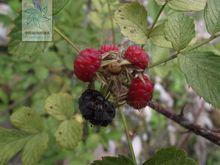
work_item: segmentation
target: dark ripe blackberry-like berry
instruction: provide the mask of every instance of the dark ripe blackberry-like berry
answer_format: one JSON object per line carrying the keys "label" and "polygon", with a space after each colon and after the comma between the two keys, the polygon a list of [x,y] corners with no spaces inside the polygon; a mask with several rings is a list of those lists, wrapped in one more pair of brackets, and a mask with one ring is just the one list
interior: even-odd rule
{"label": "dark ripe blackberry-like berry", "polygon": [[111,123],[113,119],[115,116],[115,109],[113,105],[107,100],[105,98],[101,93],[95,90],[89,89],[87,89],[81,96],[79,100],[79,108],[81,112],[83,117],[87,120],[91,122],[93,125],[106,126]]}

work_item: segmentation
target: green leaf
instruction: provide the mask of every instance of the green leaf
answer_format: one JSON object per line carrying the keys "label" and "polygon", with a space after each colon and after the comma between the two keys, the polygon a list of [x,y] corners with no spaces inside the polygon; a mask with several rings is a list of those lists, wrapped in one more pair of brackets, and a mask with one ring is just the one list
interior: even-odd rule
{"label": "green leaf", "polygon": [[38,65],[34,67],[35,73],[37,78],[42,81],[48,77],[49,73],[49,72],[48,68],[45,67],[41,65]]}
{"label": "green leaf", "polygon": [[154,0],[160,5],[164,5],[166,2],[166,0]]}
{"label": "green leaf", "polygon": [[70,94],[62,93],[58,93],[60,94],[54,94],[47,98],[45,105],[45,108],[46,112],[58,120],[65,120],[71,118],[73,114],[73,101],[72,96],[68,95]]}
{"label": "green leaf", "polygon": [[29,138],[28,136],[27,138],[27,134],[21,131],[13,130],[2,128],[0,126],[0,164],[5,164],[16,154],[22,149]]}
{"label": "green leaf", "polygon": [[220,31],[220,2],[219,0],[208,0],[207,4],[204,11],[204,18],[206,23],[206,27],[208,31],[210,34],[214,34]]}
{"label": "green leaf", "polygon": [[46,149],[47,149],[48,145],[49,138],[47,133],[38,133],[40,134],[33,135],[31,139],[27,142],[23,150],[22,155],[22,161],[24,165],[30,165],[37,164],[37,163],[41,158]]}
{"label": "green leaf", "polygon": [[80,141],[82,137],[82,124],[77,121],[72,119],[70,120],[66,120],[61,123],[56,132],[56,138],[57,142],[62,148],[69,149],[73,149],[77,146]]}
{"label": "green leaf", "polygon": [[135,165],[133,162],[133,161],[126,157],[121,155],[117,156],[119,157],[114,157],[106,156],[108,157],[103,157],[102,160],[96,160],[92,163],[89,165]]}
{"label": "green leaf", "polygon": [[154,20],[155,20],[158,14],[158,12],[159,12],[161,7],[154,1],[156,0],[150,0],[146,1],[148,2],[147,8],[146,8],[148,12],[148,15]]}
{"label": "green leaf", "polygon": [[24,131],[31,133],[36,133],[41,132],[44,128],[44,122],[43,120],[38,113],[30,108],[26,107],[22,107],[11,115],[10,119],[13,125],[18,128]]}
{"label": "green leaf", "polygon": [[[155,56],[152,56],[151,61],[151,63],[156,63],[157,61],[161,61],[161,60],[169,57],[170,55],[170,50],[166,48],[163,48],[151,45],[148,49],[149,54],[153,54]],[[168,63],[165,65],[161,65],[157,67],[154,67],[153,70],[154,73],[162,78],[166,78],[174,69],[175,71],[175,63],[171,62],[173,63]]]}
{"label": "green leaf", "polygon": [[188,54],[180,55],[178,58],[179,63],[181,70],[184,74],[186,78],[188,83],[195,91],[199,95],[203,97],[206,101],[210,103],[214,106],[218,108],[220,108],[220,74],[219,70],[220,66],[220,56],[213,54],[215,53],[209,52],[193,52]]}
{"label": "green leaf", "polygon": [[209,52],[211,52],[216,55],[220,56],[220,50],[215,47],[216,46],[210,45],[205,45],[200,47],[196,50],[195,51]]}
{"label": "green leaf", "polygon": [[172,147],[170,148],[165,148],[158,151],[153,157],[146,161],[143,165],[196,165],[199,163],[197,163],[192,159],[188,157],[187,157],[186,153],[182,150]]}
{"label": "green leaf", "polygon": [[9,96],[5,93],[7,92],[3,91],[3,89],[0,89],[0,99],[1,103],[3,103],[7,105],[9,101]]}
{"label": "green leaf", "polygon": [[[111,19],[110,17],[112,13],[109,13],[108,4],[106,1],[106,0],[98,0],[94,1],[93,2],[91,8],[93,9],[89,12],[88,17],[91,22],[97,27],[101,29],[110,29],[111,27]],[[117,2],[114,0],[113,0],[109,3],[111,3],[111,10],[114,11],[116,7],[117,5],[118,7],[118,2]]]}
{"label": "green leaf", "polygon": [[26,60],[33,60],[35,59],[45,51],[49,46],[50,42],[34,42],[32,41],[28,42],[22,41],[22,19],[21,15],[17,17],[14,22],[15,26],[14,27],[10,34],[10,39],[11,37],[9,44],[9,53],[15,56],[19,59]]}
{"label": "green leaf", "polygon": [[168,4],[170,8],[175,9],[173,10],[188,11],[199,11],[204,9],[206,2],[206,0],[171,0]]}
{"label": "green leaf", "polygon": [[[182,11],[199,11],[204,9],[206,2],[206,0],[169,0],[168,5],[171,8],[175,10]],[[167,0],[156,0],[156,1],[159,5],[163,5],[166,1]]]}
{"label": "green leaf", "polygon": [[59,13],[71,0],[53,0],[53,6],[52,4],[53,10],[53,15],[55,15]]}
{"label": "green leaf", "polygon": [[172,46],[171,42],[166,39],[165,36],[165,24],[163,23],[158,25],[154,28],[154,30],[150,33],[150,37],[149,35],[151,42],[160,47],[172,48]]}
{"label": "green leaf", "polygon": [[121,32],[123,35],[127,37],[132,41],[138,44],[145,44],[148,39],[147,19],[147,12],[144,7],[137,2],[132,2],[134,3],[127,3],[119,7],[119,8],[115,13],[115,22],[120,26]]}
{"label": "green leaf", "polygon": [[168,18],[168,20],[165,25],[165,33],[166,39],[172,43],[174,49],[179,51],[180,50],[184,49],[190,42],[195,35],[195,26],[193,21],[194,20],[187,16],[186,16],[182,13],[172,13]]}

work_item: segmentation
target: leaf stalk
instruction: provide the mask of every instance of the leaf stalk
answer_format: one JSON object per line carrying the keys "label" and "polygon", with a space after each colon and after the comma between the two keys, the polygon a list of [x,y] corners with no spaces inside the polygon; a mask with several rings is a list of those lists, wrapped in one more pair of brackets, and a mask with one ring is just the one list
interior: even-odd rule
{"label": "leaf stalk", "polygon": [[111,24],[112,38],[113,41],[112,41],[114,45],[116,43],[115,34],[114,24],[113,19],[112,10],[110,5],[110,1],[108,0],[107,1],[108,9],[110,14]]}
{"label": "leaf stalk", "polygon": [[79,53],[80,51],[80,50],[68,37],[64,34],[55,26],[54,28],[55,32],[56,32],[68,43],[73,47],[76,53]]}
{"label": "leaf stalk", "polygon": [[165,3],[160,9],[152,25],[150,29],[149,28],[148,37],[149,37],[153,30],[159,18],[165,7],[168,3],[168,1],[165,2]]}
{"label": "leaf stalk", "polygon": [[135,156],[134,151],[131,140],[130,139],[129,132],[126,120],[122,109],[120,109],[121,118],[123,123],[125,133],[126,133],[127,140],[129,147],[133,162],[136,164],[137,164],[136,161],[136,160]]}
{"label": "leaf stalk", "polygon": [[219,37],[220,37],[220,34],[215,34],[217,35],[212,35],[211,37],[204,41],[200,43],[195,45],[192,47],[188,49],[184,49],[180,51],[179,51],[176,53],[172,55],[167,58],[161,60],[149,66],[148,69],[152,69],[154,67],[165,63],[174,59],[178,57],[179,54],[186,53],[196,49],[206,44]]}

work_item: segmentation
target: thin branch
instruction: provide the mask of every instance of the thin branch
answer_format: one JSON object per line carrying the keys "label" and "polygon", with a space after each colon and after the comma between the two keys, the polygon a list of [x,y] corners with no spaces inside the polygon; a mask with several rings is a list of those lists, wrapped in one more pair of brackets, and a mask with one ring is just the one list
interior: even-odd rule
{"label": "thin branch", "polygon": [[68,37],[64,34],[55,26],[54,29],[59,35],[73,47],[76,53],[79,53],[80,51],[80,50]]}
{"label": "thin branch", "polygon": [[209,130],[204,128],[197,124],[195,124],[191,122],[183,116],[181,116],[172,112],[169,110],[162,107],[157,103],[155,103],[152,101],[147,105],[159,113],[172,120],[183,127],[196,134],[197,135],[201,136],[213,143],[219,146],[220,146],[220,134],[217,134]]}
{"label": "thin branch", "polygon": [[[199,108],[197,113],[193,113],[194,119],[194,123],[196,124],[198,120],[199,119],[202,112],[203,112],[205,103],[203,99],[201,102],[201,106]],[[183,136],[180,140],[178,146],[182,147],[181,148],[186,144],[189,139],[191,135],[191,132],[189,132]]]}
{"label": "thin branch", "polygon": [[132,143],[130,139],[129,132],[125,117],[122,109],[118,110],[120,111],[121,116],[124,128],[126,134],[127,140],[131,154],[133,162],[136,164],[136,160],[133,148]]}
{"label": "thin branch", "polygon": [[177,56],[181,53],[176,53],[172,55],[167,58],[163,59],[152,64],[147,68],[150,69],[151,69],[156,66],[163,64],[172,60],[176,58],[177,58]]}
{"label": "thin branch", "polygon": [[194,46],[188,49],[184,49],[180,51],[179,51],[176,53],[172,55],[167,58],[161,60],[149,66],[148,69],[150,69],[154,67],[165,63],[174,59],[178,57],[179,54],[189,52],[198,48],[206,44],[207,44],[213,40],[219,37],[220,37],[220,34],[215,34],[217,35],[214,35],[202,42],[198,44],[197,44]]}
{"label": "thin branch", "polygon": [[109,0],[107,0],[108,8],[110,14],[111,24],[112,37],[113,43],[114,45],[116,43],[115,36],[115,32],[113,18],[112,11]]}
{"label": "thin branch", "polygon": [[158,13],[150,29],[149,28],[148,38],[149,36],[153,30],[160,16],[168,2],[169,1],[165,2],[165,3],[161,8]]}

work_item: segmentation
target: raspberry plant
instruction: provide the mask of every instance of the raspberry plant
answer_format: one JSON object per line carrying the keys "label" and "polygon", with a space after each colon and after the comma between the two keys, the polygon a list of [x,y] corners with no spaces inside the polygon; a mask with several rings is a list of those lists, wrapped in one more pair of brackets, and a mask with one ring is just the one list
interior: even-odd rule
{"label": "raspberry plant", "polygon": [[[22,163],[30,165],[38,163],[47,150],[50,141],[56,142],[61,148],[69,150],[76,149],[83,137],[84,131],[83,132],[84,123],[88,121],[95,126],[100,126],[109,127],[114,124],[114,118],[119,113],[121,117],[131,155],[132,160],[125,156],[120,155],[116,157],[105,157],[101,160],[97,160],[92,163],[93,165],[100,164],[140,164],[135,157],[125,116],[122,108],[127,104],[140,112],[133,110],[140,114],[146,106],[150,107],[159,113],[172,120],[183,127],[196,134],[203,137],[219,146],[220,142],[219,134],[191,122],[182,114],[176,114],[157,103],[153,96],[154,92],[154,84],[155,78],[151,71],[158,67],[170,67],[169,63],[173,62],[178,66],[185,77],[188,84],[197,94],[214,107],[220,108],[220,76],[219,72],[220,66],[220,59],[219,52],[212,46],[205,46],[220,36],[220,0],[155,0],[155,4],[160,5],[157,13],[152,17],[153,21],[148,20],[149,16],[145,7],[142,3],[135,1],[120,4],[107,0],[103,5],[104,14],[109,14],[110,18],[105,21],[105,15],[98,15],[92,11],[89,16],[91,21],[97,28],[104,27],[110,27],[112,34],[112,43],[108,44],[100,45],[98,49],[92,48],[92,45],[78,46],[61,31],[55,19],[54,26],[54,42],[23,42],[21,39],[21,14],[14,21],[15,26],[10,34],[9,53],[21,60],[30,60],[34,61],[39,58],[36,53],[42,54],[58,47],[65,47],[69,44],[77,54],[73,62],[73,72],[67,74],[74,75],[78,79],[83,82],[85,87],[80,91],[81,95],[78,99],[72,97],[74,94],[64,87],[63,92],[53,94],[46,99],[45,104],[41,104],[45,112],[41,114],[32,108],[28,107],[23,107],[13,112],[10,118],[11,123],[15,128],[12,129],[0,128],[0,164],[6,164],[15,155],[21,151]],[[184,151],[172,147],[159,150],[153,157],[143,163],[145,165],[173,164],[190,165],[194,165],[198,163],[187,156]],[[197,39],[196,34],[194,20],[191,15],[195,12],[203,12],[205,25],[210,37],[206,39]],[[157,50],[162,47],[172,54],[157,61],[153,61],[153,56],[160,56],[149,53],[150,46]],[[71,0],[59,1],[57,0],[53,2],[53,14],[55,18]],[[126,42],[117,40],[116,31],[118,25],[120,31],[127,40]],[[57,81],[62,82],[58,77],[54,77],[46,82]],[[107,22],[94,22],[94,17]],[[66,42],[60,45],[56,42],[61,39]],[[76,112],[73,107],[79,108],[80,113]],[[53,127],[48,122],[53,119]],[[61,73],[67,72],[64,68]],[[97,8],[98,2],[94,2]],[[72,69],[72,66],[66,66]],[[78,103],[78,106],[72,103]]]}

